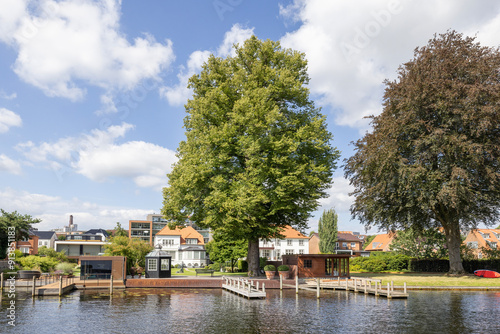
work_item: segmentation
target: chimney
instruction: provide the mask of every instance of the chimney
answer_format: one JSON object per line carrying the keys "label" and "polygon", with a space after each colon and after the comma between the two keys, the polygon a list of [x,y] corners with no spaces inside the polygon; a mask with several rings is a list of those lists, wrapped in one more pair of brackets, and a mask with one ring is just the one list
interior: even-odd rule
{"label": "chimney", "polygon": [[73,225],[73,216],[71,215],[70,214],[69,223],[70,226]]}

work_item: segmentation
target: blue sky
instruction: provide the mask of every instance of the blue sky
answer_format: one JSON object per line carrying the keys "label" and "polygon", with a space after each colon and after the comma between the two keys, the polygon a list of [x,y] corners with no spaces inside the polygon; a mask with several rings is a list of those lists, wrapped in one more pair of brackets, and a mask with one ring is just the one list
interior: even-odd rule
{"label": "blue sky", "polygon": [[[342,150],[342,160],[353,153],[349,143],[358,139],[370,128],[364,116],[380,113],[384,79],[394,79],[399,65],[411,59],[415,48],[426,44],[433,35],[451,29],[476,37],[483,45],[498,46],[500,41],[500,3],[493,1],[444,0],[431,2],[362,0],[354,1],[289,0],[285,1],[214,0],[172,1],[61,0],[57,1],[0,0],[0,209],[30,214],[43,220],[38,229],[51,229],[67,225],[70,213],[81,229],[112,228],[118,222],[127,228],[129,219],[144,219],[148,213],[159,213],[162,205],[161,189],[168,184],[166,176],[175,160],[175,150],[184,138],[183,119],[185,114],[183,106],[191,94],[186,87],[187,78],[198,72],[209,54],[225,57],[231,54],[231,44],[240,43],[253,34],[262,39],[280,40],[283,46],[305,52],[309,63],[311,97],[327,116],[330,131],[335,135],[333,145]],[[317,220],[323,209],[335,207],[339,215],[339,229],[364,232],[364,227],[351,219],[348,210],[352,200],[348,195],[351,189],[340,167],[336,172],[329,198],[321,201],[321,207],[310,221],[310,229],[317,230]]]}

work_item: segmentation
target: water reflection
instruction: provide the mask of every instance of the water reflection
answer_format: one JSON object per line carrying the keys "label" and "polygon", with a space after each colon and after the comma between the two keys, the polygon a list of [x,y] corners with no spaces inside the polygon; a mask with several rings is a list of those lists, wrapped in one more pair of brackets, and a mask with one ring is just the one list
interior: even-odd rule
{"label": "water reflection", "polygon": [[18,292],[16,303],[16,314],[17,318],[15,330],[7,325],[6,313],[9,299],[4,295],[1,301],[0,333],[43,333],[46,328],[52,333],[122,333],[126,332],[149,333],[287,333],[363,333],[370,332],[393,333],[467,333],[500,332],[500,293],[478,292],[411,292],[408,300],[389,299],[342,291],[323,292],[319,300],[314,292],[302,291],[297,295],[294,290],[268,290],[268,298],[261,300],[249,300],[219,289],[128,289],[124,291],[115,291],[113,295],[97,291],[77,291],[65,297],[46,297],[32,299],[29,293]]}

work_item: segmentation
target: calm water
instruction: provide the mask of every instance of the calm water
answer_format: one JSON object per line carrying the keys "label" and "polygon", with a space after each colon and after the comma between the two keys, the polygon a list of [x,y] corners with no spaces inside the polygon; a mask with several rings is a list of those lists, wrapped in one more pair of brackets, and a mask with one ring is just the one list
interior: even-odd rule
{"label": "calm water", "polygon": [[319,301],[313,292],[301,291],[297,297],[294,290],[268,290],[268,298],[264,300],[248,300],[218,289],[128,289],[110,296],[96,291],[76,291],[62,298],[54,297],[33,298],[22,291],[17,291],[16,308],[16,327],[8,326],[7,311],[10,299],[4,294],[0,311],[0,333],[7,333],[302,333],[500,333],[500,293],[488,292],[411,292],[408,300],[394,300],[342,291],[324,293]]}

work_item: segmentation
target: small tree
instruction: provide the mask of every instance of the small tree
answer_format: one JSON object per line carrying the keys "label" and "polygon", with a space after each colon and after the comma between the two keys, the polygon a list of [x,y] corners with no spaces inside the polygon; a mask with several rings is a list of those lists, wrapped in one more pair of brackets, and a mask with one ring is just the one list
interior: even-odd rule
{"label": "small tree", "polygon": [[318,224],[319,242],[319,248],[321,253],[326,254],[331,254],[335,253],[336,248],[337,236],[337,225],[338,217],[334,209],[330,209],[323,212]]}
{"label": "small tree", "polygon": [[240,239],[238,240],[233,238],[232,239],[230,235],[222,233],[218,233],[213,235],[213,240],[206,244],[206,249],[211,261],[216,262],[224,263],[228,260],[230,262],[231,270],[234,271],[234,267],[238,259],[242,258],[247,256],[247,241],[244,239]]}
{"label": "small tree", "polygon": [[115,228],[114,227],[114,232],[113,236],[123,236],[128,237],[128,234],[126,230],[122,228],[122,227],[120,223],[121,222],[117,222]]}
{"label": "small tree", "polygon": [[394,252],[412,257],[418,259],[438,259],[446,257],[448,254],[448,250],[446,244],[446,238],[444,234],[435,229],[416,230],[411,228],[407,230],[397,232],[395,237],[391,243],[390,248]]}
{"label": "small tree", "polygon": [[35,224],[41,222],[41,219],[36,219],[31,216],[26,214],[22,215],[16,211],[10,213],[0,209],[1,214],[0,219],[0,259],[4,259],[7,254],[7,249],[9,246],[9,239],[11,240],[18,241],[29,237],[29,230],[34,226],[31,226]]}
{"label": "small tree", "polygon": [[127,237],[123,236],[116,236],[110,238],[110,243],[105,245],[105,255],[116,256],[123,256],[127,257],[127,270],[131,273],[131,268],[136,267],[140,267],[144,268],[145,264],[145,257],[153,248],[149,243],[143,240],[139,239],[131,239]]}

